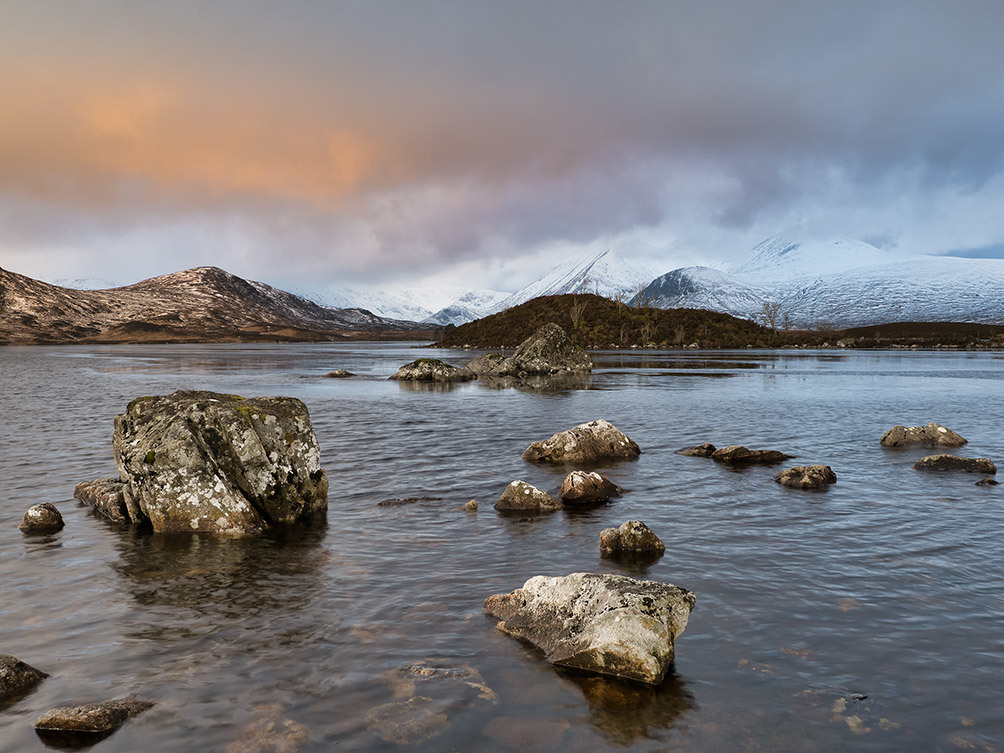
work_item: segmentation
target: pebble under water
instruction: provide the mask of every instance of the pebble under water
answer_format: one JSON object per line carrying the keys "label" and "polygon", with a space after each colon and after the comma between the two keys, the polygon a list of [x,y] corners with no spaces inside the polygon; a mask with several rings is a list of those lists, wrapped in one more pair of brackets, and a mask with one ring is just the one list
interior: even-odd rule
{"label": "pebble under water", "polygon": [[[52,675],[27,696],[0,709],[0,752],[46,751],[31,722],[50,708],[136,694],[158,704],[94,746],[95,751],[465,751],[831,751],[1004,750],[1004,487],[977,487],[978,475],[917,472],[910,467],[931,449],[883,449],[877,440],[892,424],[944,423],[970,440],[957,454],[1004,462],[1004,356],[992,352],[676,351],[598,352],[594,374],[572,385],[491,388],[478,382],[441,387],[387,381],[399,365],[421,356],[461,364],[477,352],[418,350],[406,343],[37,347],[0,349],[4,424],[0,439],[0,649]],[[244,539],[158,535],[113,528],[71,498],[75,483],[113,474],[112,420],[132,398],[183,389],[298,397],[309,407],[331,485],[326,520]],[[517,588],[532,575],[579,572],[615,572],[681,585],[697,593],[697,602],[667,681],[654,689],[557,670],[532,649],[498,632],[481,607],[485,597]],[[530,442],[598,417],[611,421],[641,445],[641,458],[600,469],[628,493],[606,506],[529,518],[499,516],[491,506],[510,480],[522,479],[554,494],[568,469],[528,465],[519,455]],[[394,671],[423,659],[476,668],[496,698],[451,703],[449,686],[434,688],[447,713],[433,736],[413,744],[390,743],[374,732],[372,710],[404,697]],[[700,442],[778,449],[798,457],[788,465],[829,464],[839,482],[819,493],[789,489],[772,482],[778,466],[735,470],[673,451]],[[646,522],[668,546],[656,562],[623,564],[599,557],[599,531],[633,518]],[[59,533],[26,537],[16,526],[29,505],[56,503],[67,523]],[[398,506],[376,506],[392,497],[436,498]],[[321,377],[335,367],[359,374],[347,380]],[[477,514],[456,510],[471,497],[481,502]],[[278,733],[287,747],[264,747]]]}

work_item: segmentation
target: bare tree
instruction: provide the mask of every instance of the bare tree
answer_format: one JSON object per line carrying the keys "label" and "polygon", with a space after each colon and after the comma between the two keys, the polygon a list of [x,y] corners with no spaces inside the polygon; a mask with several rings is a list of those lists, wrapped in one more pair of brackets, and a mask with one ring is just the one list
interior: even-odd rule
{"label": "bare tree", "polygon": [[641,328],[642,345],[648,344],[651,340],[653,329],[653,323],[647,318],[646,318]]}
{"label": "bare tree", "polygon": [[793,328],[792,317],[790,311],[784,311],[781,317],[781,323],[782,329],[787,331]]}
{"label": "bare tree", "polygon": [[684,346],[686,339],[686,331],[684,325],[677,325],[674,329],[674,340],[678,346],[682,348]]}
{"label": "bare tree", "polygon": [[782,311],[782,303],[775,301],[765,301],[760,309],[759,316],[765,325],[770,327],[777,334],[777,323]]}
{"label": "bare tree", "polygon": [[578,296],[573,296],[573,301],[569,311],[573,327],[574,328],[578,328],[588,301],[584,299],[580,300]]}

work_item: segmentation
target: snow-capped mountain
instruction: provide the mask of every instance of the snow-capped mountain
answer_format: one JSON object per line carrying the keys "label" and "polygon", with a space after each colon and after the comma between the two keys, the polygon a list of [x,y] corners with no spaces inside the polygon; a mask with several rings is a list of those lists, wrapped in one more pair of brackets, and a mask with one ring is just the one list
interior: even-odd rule
{"label": "snow-capped mountain", "polygon": [[843,238],[802,240],[785,234],[765,241],[753,248],[750,259],[727,274],[699,266],[674,270],[654,280],[640,296],[661,308],[682,307],[704,308],[752,319],[757,318],[765,301],[780,303],[782,315],[793,327],[808,328],[823,324],[843,328],[901,321],[959,321],[1004,323],[1004,260],[911,255],[883,250],[864,242]]}
{"label": "snow-capped mountain", "polygon": [[325,307],[338,308],[358,308],[367,310],[381,317],[412,321],[420,321],[431,315],[433,311],[452,299],[456,292],[452,291],[448,293],[438,289],[417,288],[410,290],[394,291],[360,288],[343,288],[319,292],[303,292],[299,294]]}
{"label": "snow-capped mountain", "polygon": [[106,280],[97,278],[59,278],[48,282],[51,284],[63,288],[81,290],[104,290],[116,287],[114,284]]}
{"label": "snow-capped mountain", "polygon": [[638,292],[639,287],[647,284],[658,274],[658,270],[648,264],[623,258],[607,250],[586,258],[572,258],[552,267],[546,274],[504,299],[493,309],[493,313],[518,305],[540,296],[587,292],[611,298],[622,297],[626,300]]}
{"label": "snow-capped mountain", "polygon": [[492,312],[498,304],[509,297],[509,293],[494,291],[469,291],[450,304],[423,320],[424,323],[443,325],[453,324],[458,325],[478,319]]}

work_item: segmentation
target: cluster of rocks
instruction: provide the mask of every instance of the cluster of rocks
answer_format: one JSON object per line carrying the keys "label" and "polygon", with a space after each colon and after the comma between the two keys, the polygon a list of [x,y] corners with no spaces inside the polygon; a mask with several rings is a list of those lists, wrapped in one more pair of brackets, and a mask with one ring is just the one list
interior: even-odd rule
{"label": "cluster of rocks", "polygon": [[422,358],[404,365],[389,379],[405,381],[457,382],[478,379],[505,378],[523,379],[533,376],[550,376],[589,373],[592,369],[592,360],[582,348],[574,344],[563,329],[558,324],[548,323],[540,328],[529,338],[519,345],[511,356],[498,353],[486,353],[475,358],[463,367],[454,366],[437,359]]}

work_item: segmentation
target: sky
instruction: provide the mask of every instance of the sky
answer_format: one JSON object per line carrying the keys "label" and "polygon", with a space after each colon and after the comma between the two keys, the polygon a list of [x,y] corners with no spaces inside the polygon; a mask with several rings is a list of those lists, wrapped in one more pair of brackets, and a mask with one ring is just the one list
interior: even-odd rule
{"label": "sky", "polygon": [[85,277],[121,284],[194,266],[211,265],[296,291],[366,285],[396,288],[433,285],[513,291],[564,258],[607,250],[665,267],[739,264],[757,242],[778,233],[851,237],[899,252],[1004,258],[1004,4],[995,0],[825,2],[758,0],[575,2],[455,0],[327,2],[129,2],[0,1],[0,267],[46,280]]}

